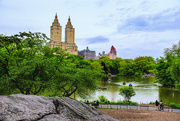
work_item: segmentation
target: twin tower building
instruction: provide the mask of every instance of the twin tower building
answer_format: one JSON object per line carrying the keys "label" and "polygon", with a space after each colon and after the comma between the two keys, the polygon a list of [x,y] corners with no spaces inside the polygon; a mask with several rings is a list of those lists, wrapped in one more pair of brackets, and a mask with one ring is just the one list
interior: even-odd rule
{"label": "twin tower building", "polygon": [[71,25],[71,20],[69,16],[68,21],[66,25],[65,32],[65,42],[62,42],[62,27],[59,22],[58,20],[57,13],[55,16],[54,22],[53,22],[51,27],[50,28],[50,39],[51,41],[46,45],[52,48],[57,47],[61,47],[63,49],[67,49],[67,53],[68,52],[71,54],[78,55],[78,48],[76,44],[75,43],[75,28],[74,30],[72,23]]}
{"label": "twin tower building", "polygon": [[[57,13],[55,16],[54,22],[53,22],[51,27],[50,28],[50,42],[45,46],[48,46],[52,48],[57,47],[59,47],[66,50],[71,54],[78,55],[78,49],[77,45],[75,43],[75,30],[72,25],[71,22],[71,20],[69,16],[68,21],[66,25],[65,32],[65,42],[62,42],[62,27],[59,22],[58,20]],[[111,59],[116,59],[116,49],[112,45],[110,52],[111,53],[105,54],[104,50],[102,54],[99,53],[99,57],[98,55],[96,58],[95,51],[90,51],[87,47],[87,50],[83,50],[79,52],[79,54],[83,56],[86,59],[91,59],[89,58],[95,59],[99,58],[103,56],[105,56]]]}

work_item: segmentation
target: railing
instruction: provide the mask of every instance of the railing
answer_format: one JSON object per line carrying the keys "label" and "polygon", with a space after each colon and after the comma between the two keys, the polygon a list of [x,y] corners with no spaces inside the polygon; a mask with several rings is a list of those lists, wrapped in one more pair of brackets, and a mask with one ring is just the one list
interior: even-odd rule
{"label": "railing", "polygon": [[[130,105],[116,104],[99,104],[99,106],[95,105],[97,106],[93,106],[92,104],[87,104],[90,106],[92,106],[96,108],[101,108],[114,109],[118,109],[116,110],[121,109],[129,109],[144,110],[153,110],[151,111],[155,110],[153,111],[157,110],[157,108],[148,106],[134,105]],[[180,113],[180,109],[165,108],[163,108],[165,109],[161,111],[170,112],[175,112]]]}

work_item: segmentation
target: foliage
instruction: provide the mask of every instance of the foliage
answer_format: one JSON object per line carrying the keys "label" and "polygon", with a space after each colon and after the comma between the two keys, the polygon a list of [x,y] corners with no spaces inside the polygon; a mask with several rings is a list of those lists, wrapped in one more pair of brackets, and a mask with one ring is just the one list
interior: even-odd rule
{"label": "foliage", "polygon": [[180,110],[180,104],[170,103],[169,103],[168,107],[169,106],[173,108],[179,108]]}
{"label": "foliage", "polygon": [[98,98],[100,102],[104,102],[108,101],[107,97],[103,95],[99,95]]}
{"label": "foliage", "polygon": [[157,72],[158,72],[156,76],[157,79],[159,83],[160,83],[166,86],[174,86],[179,89],[180,89],[180,41],[179,43],[172,46],[172,48],[166,48],[164,52],[165,57],[158,58],[157,61]]}
{"label": "foliage", "polygon": [[131,105],[138,105],[138,103],[137,102],[127,101],[117,101],[116,104]]}
{"label": "foliage", "polygon": [[170,67],[172,63],[172,59],[170,57],[167,61],[165,58],[161,57],[160,60],[158,57],[157,62],[156,68],[157,70],[156,79],[157,79],[159,83],[163,84],[165,86],[174,86],[175,82],[173,78],[172,77],[170,70]]}
{"label": "foliage", "polygon": [[135,91],[132,86],[124,86],[126,87],[121,87],[119,90],[119,94],[123,96],[125,101],[129,101],[133,95],[134,97],[136,93],[135,92]]}
{"label": "foliage", "polygon": [[180,109],[180,104],[176,104],[173,102],[169,103],[165,103],[163,104],[172,108],[176,108]]}
{"label": "foliage", "polygon": [[142,76],[144,73],[149,74],[156,74],[156,68],[155,68],[156,66],[155,61],[152,57],[148,56],[141,56],[134,59],[135,60],[129,59],[124,59],[120,60],[119,67],[119,75],[130,76]]}
{"label": "foliage", "polygon": [[[10,94],[14,91],[16,92],[20,92],[24,94],[28,94],[33,93],[31,94],[36,94],[41,91],[44,87],[45,86],[41,80],[40,82],[40,78],[45,78],[41,76],[45,74],[42,74],[46,72],[39,72],[40,69],[43,68],[44,59],[39,53],[40,53],[43,46],[48,38],[43,34],[39,33],[30,33],[32,32],[27,33],[23,32],[24,33],[17,34],[13,36],[0,36],[0,53],[1,68],[0,67],[1,76],[0,74],[1,80],[0,84],[1,83],[2,83],[6,84],[0,89],[2,90],[6,90],[7,85],[8,87],[12,89],[8,90],[11,92],[5,92],[3,91],[2,94]],[[43,60],[43,61],[40,62],[40,60]]]}
{"label": "foliage", "polygon": [[82,56],[76,55],[70,55],[60,48],[59,47],[51,48],[47,47],[49,46],[44,46],[48,39],[44,34],[38,33],[34,33],[28,32],[30,33],[22,32],[24,33],[17,34],[13,36],[0,36],[0,84],[4,86],[0,86],[0,94],[3,95],[18,93],[28,94],[32,94],[50,96],[66,96],[68,97],[77,92],[81,97],[84,97],[95,91],[96,87],[95,82],[98,78],[100,78],[104,76],[101,65],[97,62],[90,63],[89,61],[84,59]]}
{"label": "foliage", "polygon": [[156,103],[151,101],[149,104],[154,104]]}
{"label": "foliage", "polygon": [[[112,102],[107,100],[107,101],[104,102],[100,101],[99,100],[99,104],[115,104],[128,105],[138,105],[138,103],[136,102],[128,101],[128,102],[126,101],[122,101],[118,100],[117,102],[113,102],[112,100]],[[93,101],[88,102],[91,104],[92,104],[95,102]],[[81,99],[80,102],[83,102]]]}

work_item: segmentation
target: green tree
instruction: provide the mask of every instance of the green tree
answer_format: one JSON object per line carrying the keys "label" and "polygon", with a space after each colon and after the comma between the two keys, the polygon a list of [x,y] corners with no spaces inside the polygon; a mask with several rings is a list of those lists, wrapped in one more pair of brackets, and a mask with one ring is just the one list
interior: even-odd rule
{"label": "green tree", "polygon": [[112,65],[112,63],[111,59],[110,59],[106,57],[101,57],[101,59],[100,57],[98,61],[102,64],[100,65],[103,66],[103,71],[104,69],[105,74],[111,73],[110,69]]}
{"label": "green tree", "polygon": [[171,65],[170,70],[172,77],[175,81],[175,85],[174,83],[175,87],[178,87],[176,88],[180,89],[180,58],[176,58],[178,59],[175,59],[173,64]]}
{"label": "green tree", "polygon": [[180,88],[180,40],[179,43],[172,46],[172,48],[168,50],[167,48],[165,52],[169,54],[167,54],[165,55],[171,54],[169,55],[173,55],[174,58],[173,59],[172,65],[170,66],[170,70],[172,77],[175,81],[175,88],[176,86],[179,90]]}
{"label": "green tree", "polygon": [[180,73],[179,75],[180,69],[179,70],[180,66],[179,62],[180,58],[180,41],[179,43],[174,45],[170,48],[166,48],[164,52],[164,57],[158,58],[157,61],[157,72],[156,77],[159,83],[163,84],[165,86],[174,86],[180,89]]}
{"label": "green tree", "polygon": [[[48,38],[43,34],[39,33],[30,33],[32,32],[27,33],[23,32],[24,33],[17,34],[13,36],[1,36],[0,38],[1,48],[0,60],[2,65],[0,69],[1,73],[1,79],[0,83],[5,84],[1,89],[5,89],[6,91],[6,87],[10,87],[11,88],[9,92],[5,91],[2,92],[2,94],[22,93],[23,94],[37,94],[41,91],[48,87],[49,83],[53,76],[56,72],[58,64],[61,64],[62,59],[66,56],[63,51],[59,48],[49,49],[48,51],[48,47],[44,46]],[[50,53],[56,53],[56,55],[52,54],[50,59]]]}
{"label": "green tree", "polygon": [[171,73],[170,68],[172,64],[172,58],[169,57],[167,61],[165,58],[161,57],[162,58],[158,58],[157,61],[156,69],[157,71],[156,78],[159,83],[163,84],[163,86],[174,86],[175,82],[175,81],[172,77]]}
{"label": "green tree", "polygon": [[129,76],[133,76],[135,73],[135,65],[136,63],[131,59],[123,59],[120,63],[119,73],[120,75]]}
{"label": "green tree", "polygon": [[119,90],[119,95],[122,95],[123,96],[125,101],[130,101],[131,97],[136,95],[135,90],[134,91],[133,87],[129,86],[124,86],[126,87],[121,87]]}
{"label": "green tree", "polygon": [[100,102],[104,102],[108,101],[107,97],[103,95],[99,95],[98,98],[100,101]]}
{"label": "green tree", "polygon": [[156,66],[154,58],[150,56],[142,56],[135,58],[134,61],[136,64],[135,65],[135,69],[134,67],[135,71],[135,75],[138,76],[142,76],[144,73],[149,74],[155,74],[156,72]]}

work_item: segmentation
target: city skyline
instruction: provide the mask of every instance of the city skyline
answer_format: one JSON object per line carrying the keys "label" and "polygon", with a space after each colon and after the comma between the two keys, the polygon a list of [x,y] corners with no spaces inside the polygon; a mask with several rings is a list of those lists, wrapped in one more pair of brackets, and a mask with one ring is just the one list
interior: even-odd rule
{"label": "city skyline", "polygon": [[[45,33],[50,39],[50,27],[57,12],[59,22],[64,30],[67,21],[69,16],[71,17],[71,22],[75,29],[75,41],[78,47],[78,50],[82,50],[88,46],[92,50],[96,51],[96,55],[104,50],[107,54],[109,52],[112,45],[116,48],[117,52],[117,57],[134,59],[135,57],[142,56],[151,56],[155,58],[162,56],[165,48],[170,48],[173,44],[177,44],[180,39],[180,22],[179,24],[180,16],[180,0],[162,1],[164,0],[139,0],[135,1],[131,0],[95,0],[91,1],[89,0],[85,1],[81,0],[55,0],[51,1],[45,0],[41,0],[37,1],[33,0],[25,0],[27,1],[19,0],[0,0],[0,11],[1,15],[0,20],[0,34],[9,35],[13,35],[23,31],[40,32]],[[62,35],[62,41],[65,37],[65,33],[63,30]]]}

